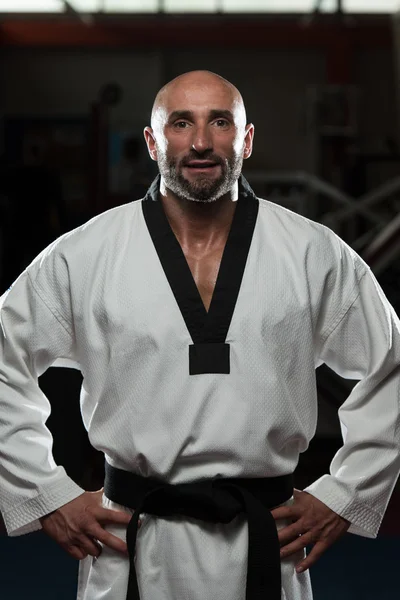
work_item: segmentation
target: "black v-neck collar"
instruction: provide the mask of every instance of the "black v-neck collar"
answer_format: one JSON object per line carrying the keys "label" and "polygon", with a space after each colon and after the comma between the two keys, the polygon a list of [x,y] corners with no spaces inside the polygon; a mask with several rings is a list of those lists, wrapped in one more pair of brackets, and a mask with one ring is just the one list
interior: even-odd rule
{"label": "black v-neck collar", "polygon": [[[193,353],[200,350],[201,345],[205,346],[203,354],[218,350],[215,344],[228,346],[225,342],[238,296],[253,235],[258,212],[259,203],[247,181],[241,176],[239,182],[239,197],[223,254],[215,287],[208,313],[206,310],[182,249],[168,221],[159,197],[160,176],[158,176],[149,189],[142,203],[143,214],[151,237],[160,261],[194,344],[197,348],[189,351]],[[227,372],[226,361],[230,359],[228,351],[228,358],[219,359],[225,361],[225,370],[208,370],[216,368],[204,357],[207,363],[206,369],[199,372]]]}

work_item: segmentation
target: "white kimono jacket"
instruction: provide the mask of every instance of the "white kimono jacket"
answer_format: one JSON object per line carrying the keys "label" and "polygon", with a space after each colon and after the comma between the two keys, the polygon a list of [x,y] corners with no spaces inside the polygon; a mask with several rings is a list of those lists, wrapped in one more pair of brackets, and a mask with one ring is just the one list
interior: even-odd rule
{"label": "white kimono jacket", "polygon": [[[315,432],[317,415],[315,367],[324,362],[345,378],[361,379],[339,411],[344,444],[332,461],[331,470],[307,490],[352,523],[351,532],[370,537],[376,536],[399,471],[400,323],[366,264],[332,231],[265,200],[257,199],[244,188],[238,202],[257,204],[253,227],[245,219],[235,224],[237,235],[244,227],[249,248],[235,252],[235,243],[225,252],[216,287],[216,317],[232,299],[229,284],[237,256],[243,261],[243,276],[225,341],[229,346],[229,372],[189,374],[189,346],[193,344],[193,328],[201,310],[201,300],[160,204],[149,198],[114,208],[57,240],[32,263],[2,298],[0,361],[0,506],[9,535],[18,535],[40,528],[39,518],[77,497],[82,491],[53,460],[51,452],[52,440],[45,424],[50,408],[36,378],[53,364],[76,365],[84,376],[81,397],[82,416],[93,447],[104,452],[107,460],[114,467],[176,483],[212,477],[272,477],[292,473]],[[157,518],[147,515],[137,537],[136,566],[142,600],[244,600],[248,525],[240,516],[228,525],[204,523],[184,518]],[[100,558],[82,561],[78,598],[82,600],[125,600],[128,560],[105,547]],[[282,561],[282,600],[310,600],[311,594],[308,573],[297,575],[294,568],[299,556]],[[147,204],[157,205],[155,221],[144,216]],[[166,269],[179,271],[174,281],[167,279]],[[123,529],[110,528],[123,537]]]}

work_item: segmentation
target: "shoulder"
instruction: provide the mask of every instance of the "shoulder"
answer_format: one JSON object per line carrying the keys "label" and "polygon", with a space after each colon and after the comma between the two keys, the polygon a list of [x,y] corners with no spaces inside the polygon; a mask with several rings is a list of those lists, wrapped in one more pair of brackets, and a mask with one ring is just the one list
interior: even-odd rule
{"label": "shoulder", "polygon": [[131,236],[133,228],[137,227],[142,214],[141,201],[135,201],[111,209],[94,217],[84,224],[59,237],[40,253],[27,268],[28,273],[32,281],[36,281],[40,286],[40,280],[51,279],[60,281],[63,277],[68,278],[71,272],[83,272],[91,265],[98,263],[99,257],[104,255],[118,252],[125,240]]}
{"label": "shoulder", "polygon": [[368,268],[366,264],[358,254],[332,230],[323,225],[267,200],[259,198],[259,207],[260,223],[264,236],[272,239],[275,246],[283,252],[287,251],[304,264],[324,271],[339,268],[345,268],[355,272],[359,280]]}
{"label": "shoulder", "polygon": [[82,225],[62,236],[57,241],[59,246],[67,247],[69,245],[81,242],[94,241],[100,244],[102,239],[109,237],[113,238],[118,231],[124,232],[134,226],[136,219],[141,213],[141,209],[142,201],[139,200],[118,206],[110,209],[94,217]]}
{"label": "shoulder", "polygon": [[319,240],[323,243],[330,242],[335,238],[339,239],[334,232],[325,226],[290,210],[282,206],[262,198],[258,198],[260,210],[260,215],[263,222],[266,226],[279,228],[281,236],[285,230],[295,235],[296,240],[312,241],[314,242]]}

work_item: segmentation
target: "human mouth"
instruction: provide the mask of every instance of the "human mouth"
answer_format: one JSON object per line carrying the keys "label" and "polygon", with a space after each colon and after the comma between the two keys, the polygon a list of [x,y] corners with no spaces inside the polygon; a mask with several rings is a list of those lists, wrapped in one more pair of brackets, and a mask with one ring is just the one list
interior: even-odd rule
{"label": "human mouth", "polygon": [[204,160],[195,160],[193,161],[189,161],[191,162],[185,164],[185,168],[186,168],[193,172],[209,172],[214,170],[220,166],[219,164],[212,161]]}

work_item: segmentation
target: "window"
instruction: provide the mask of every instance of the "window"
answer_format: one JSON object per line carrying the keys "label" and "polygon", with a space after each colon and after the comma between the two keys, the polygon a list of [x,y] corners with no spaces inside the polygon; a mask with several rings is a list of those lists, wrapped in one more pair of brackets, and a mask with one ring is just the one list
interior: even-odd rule
{"label": "window", "polygon": [[400,4],[399,0],[344,0],[344,8],[346,12],[361,13],[394,13],[400,10]]}
{"label": "window", "polygon": [[187,13],[194,12],[201,13],[205,12],[212,13],[217,11],[221,9],[221,0],[192,0],[188,1],[182,0],[164,0],[165,11],[170,12],[183,12]]}
{"label": "window", "polygon": [[[69,0],[70,5],[80,12],[87,13],[101,11],[111,13],[115,12],[124,13],[154,13],[161,9],[171,13],[205,13],[211,13],[219,11],[230,13],[306,13],[312,11],[316,5],[316,0]],[[0,13],[57,13],[64,12],[64,5],[62,0],[0,0]],[[343,0],[343,7],[346,12],[355,13],[393,13],[400,10],[400,0]],[[321,11],[326,12],[332,12],[336,10],[337,0],[322,0]]]}
{"label": "window", "polygon": [[315,5],[315,0],[246,0],[222,0],[223,10],[227,12],[266,12],[281,13],[286,12],[293,13],[310,12]]}
{"label": "window", "polygon": [[64,8],[62,0],[0,0],[0,13],[6,13],[8,12],[15,13],[19,12],[24,13],[54,13],[63,12]]}
{"label": "window", "polygon": [[153,13],[158,11],[160,6],[159,0],[98,0],[99,4],[102,3],[104,12],[131,13]]}

